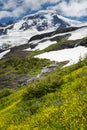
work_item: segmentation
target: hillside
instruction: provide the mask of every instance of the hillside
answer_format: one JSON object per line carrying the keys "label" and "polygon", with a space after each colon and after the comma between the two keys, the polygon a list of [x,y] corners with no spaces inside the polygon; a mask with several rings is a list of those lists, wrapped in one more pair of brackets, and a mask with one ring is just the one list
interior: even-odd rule
{"label": "hillside", "polygon": [[[2,59],[0,61],[0,116],[0,129],[3,130],[34,130],[32,129],[42,130],[71,129],[69,130],[76,129],[82,129],[86,130],[87,128],[87,123],[86,125],[87,119],[87,100],[87,86],[86,88],[87,82],[87,56],[83,61],[82,57],[79,57],[78,63],[68,67],[63,67],[65,64],[66,66],[69,61],[61,62],[55,62],[44,59],[40,59],[32,57],[38,54],[43,53],[46,51],[52,51],[56,49],[57,50],[64,47],[65,48],[71,46],[71,45],[76,43],[76,41],[69,41],[65,40],[65,41],[60,42],[60,44],[56,44],[52,45],[47,48],[46,49],[34,52],[35,51],[29,51],[27,54],[26,51],[20,51],[24,46],[14,48],[11,52]],[[87,41],[87,37],[80,40],[80,45],[86,46]]]}
{"label": "hillside", "polygon": [[71,129],[69,130],[76,129],[82,129],[86,130],[87,128],[87,77],[87,59],[86,57],[83,61],[79,60],[79,61],[80,62],[75,65],[65,68],[60,69],[59,67],[53,72],[51,72],[48,74],[43,78],[42,79],[21,88],[17,90],[12,91],[9,89],[8,91],[4,89],[0,91],[0,129],[5,130],[17,130],[15,129],[24,130],[35,129],[42,130],[46,130],[67,129]]}

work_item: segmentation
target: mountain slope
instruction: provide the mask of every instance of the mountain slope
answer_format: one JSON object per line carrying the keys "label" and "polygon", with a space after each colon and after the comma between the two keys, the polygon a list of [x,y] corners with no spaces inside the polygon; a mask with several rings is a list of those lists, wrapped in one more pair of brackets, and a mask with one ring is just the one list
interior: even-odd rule
{"label": "mountain slope", "polygon": [[19,129],[25,130],[33,129],[44,130],[54,129],[54,130],[63,128],[72,130],[73,129],[86,129],[87,127],[87,86],[87,58],[83,61],[81,61],[77,64],[70,67],[65,68],[61,69],[57,69],[52,73],[51,73],[43,79],[32,84],[27,86],[23,87],[17,91],[15,91],[7,97],[3,97],[0,101],[0,129],[6,129],[4,130],[14,129],[12,130]]}

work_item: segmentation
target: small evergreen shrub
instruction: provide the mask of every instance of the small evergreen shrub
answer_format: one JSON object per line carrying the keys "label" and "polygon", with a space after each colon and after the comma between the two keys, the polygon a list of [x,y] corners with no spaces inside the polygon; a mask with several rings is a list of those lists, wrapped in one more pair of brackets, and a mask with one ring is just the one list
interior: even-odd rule
{"label": "small evergreen shrub", "polygon": [[0,90],[0,99],[8,96],[11,94],[12,94],[12,89],[6,88],[2,89],[4,90]]}
{"label": "small evergreen shrub", "polygon": [[23,93],[23,99],[30,99],[28,100],[35,98],[39,98],[47,94],[48,93],[55,92],[59,87],[60,89],[60,87],[63,82],[62,78],[59,76],[55,74],[53,75],[54,74],[50,75],[46,78],[45,78],[42,80],[36,82],[30,85],[29,86],[26,91],[27,92]]}

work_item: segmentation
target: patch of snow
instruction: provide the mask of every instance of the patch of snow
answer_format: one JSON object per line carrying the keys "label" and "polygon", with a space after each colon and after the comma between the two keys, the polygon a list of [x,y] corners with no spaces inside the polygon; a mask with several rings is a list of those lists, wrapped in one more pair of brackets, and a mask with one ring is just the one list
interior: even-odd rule
{"label": "patch of snow", "polygon": [[4,49],[3,48],[3,45],[6,44],[6,45],[10,45],[10,47],[18,46],[24,44],[25,44],[29,41],[27,39],[20,37],[22,38],[15,36],[10,36],[12,37],[8,36],[3,36],[0,40],[0,48]]}
{"label": "patch of snow", "polygon": [[71,32],[71,36],[67,39],[70,40],[74,40],[81,39],[85,37],[87,37],[87,27],[82,27],[84,28],[81,28],[77,30]]}
{"label": "patch of snow", "polygon": [[18,31],[21,27],[24,22],[24,20],[22,20],[14,24],[14,26],[12,30]]}
{"label": "patch of snow", "polygon": [[[30,48],[30,47],[26,49],[23,50],[27,51],[31,51],[32,50],[33,51],[38,50],[42,50],[53,44],[57,43],[58,42],[54,41],[46,40],[48,41],[38,43],[38,45],[33,49]],[[36,43],[38,42],[34,42],[34,44]]]}
{"label": "patch of snow", "polygon": [[33,51],[38,50],[42,50],[53,44],[57,43],[58,42],[54,41],[47,40],[47,41],[39,43],[38,44],[33,50],[32,48]]}
{"label": "patch of snow", "polygon": [[69,66],[78,62],[80,57],[83,58],[84,58],[87,53],[87,48],[82,46],[80,46],[73,48],[69,49],[65,49],[61,50],[48,52],[35,56],[35,57],[43,59],[50,59],[52,61],[58,61],[59,62],[68,61],[70,62],[66,65],[64,66]]}
{"label": "patch of snow", "polygon": [[82,22],[84,23],[80,23],[73,26],[80,27],[87,26],[87,22]]}
{"label": "patch of snow", "polygon": [[33,50],[29,47],[29,48],[23,50],[25,51],[29,51]]}
{"label": "patch of snow", "polygon": [[10,50],[6,50],[6,51],[0,53],[0,59],[2,59],[4,55],[5,55],[10,52]]}
{"label": "patch of snow", "polygon": [[59,16],[57,17],[68,23],[72,26],[76,25],[75,26],[77,25],[77,27],[79,23],[80,25],[82,22],[74,20],[69,19],[60,15],[56,15]]}

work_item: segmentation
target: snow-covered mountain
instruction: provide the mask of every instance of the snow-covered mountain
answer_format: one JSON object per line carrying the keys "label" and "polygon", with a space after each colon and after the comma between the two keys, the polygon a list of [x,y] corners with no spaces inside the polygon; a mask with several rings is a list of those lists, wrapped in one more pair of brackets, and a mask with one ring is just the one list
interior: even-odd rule
{"label": "snow-covered mountain", "polygon": [[16,46],[22,45],[28,43],[29,39],[33,36],[37,34],[42,34],[47,32],[51,32],[57,30],[65,28],[79,24],[80,24],[80,22],[68,19],[60,15],[58,15],[56,11],[50,10],[46,10],[48,11],[43,10],[31,15],[29,15],[25,17],[21,20],[15,23],[4,27],[2,26],[0,26],[0,49],[5,50],[8,48],[10,48]]}
{"label": "snow-covered mountain", "polygon": [[32,28],[36,28],[36,30],[41,31],[45,30],[54,31],[55,29],[59,29],[67,27],[73,25],[79,24],[81,22],[77,21],[71,20],[64,17],[60,15],[58,15],[58,13],[56,11],[52,10],[45,10],[47,11],[43,10],[42,11],[38,11],[37,13],[24,17],[25,23],[22,24],[24,25],[21,29],[27,30],[25,29]]}
{"label": "snow-covered mountain", "polygon": [[85,42],[81,41],[83,39],[81,38],[87,37],[87,21],[86,23],[82,23],[78,21],[71,20],[60,15],[58,15],[56,11],[50,10],[45,11],[43,10],[31,15],[29,15],[25,17],[21,20],[13,24],[13,23],[7,26],[4,26],[0,25],[0,59],[9,52],[12,53],[18,49],[18,52],[23,51],[21,52],[34,51],[46,49],[49,46],[56,43],[58,44],[60,41],[64,41],[65,39],[69,40],[69,43],[63,45],[62,44],[58,51],[58,49],[51,50],[50,52],[46,52],[42,54],[36,56],[34,57],[50,59],[51,60],[60,62],[63,61],[69,61],[69,64],[66,65],[70,65],[79,61],[79,59],[80,55],[83,59],[87,52],[87,44],[85,40]]}

